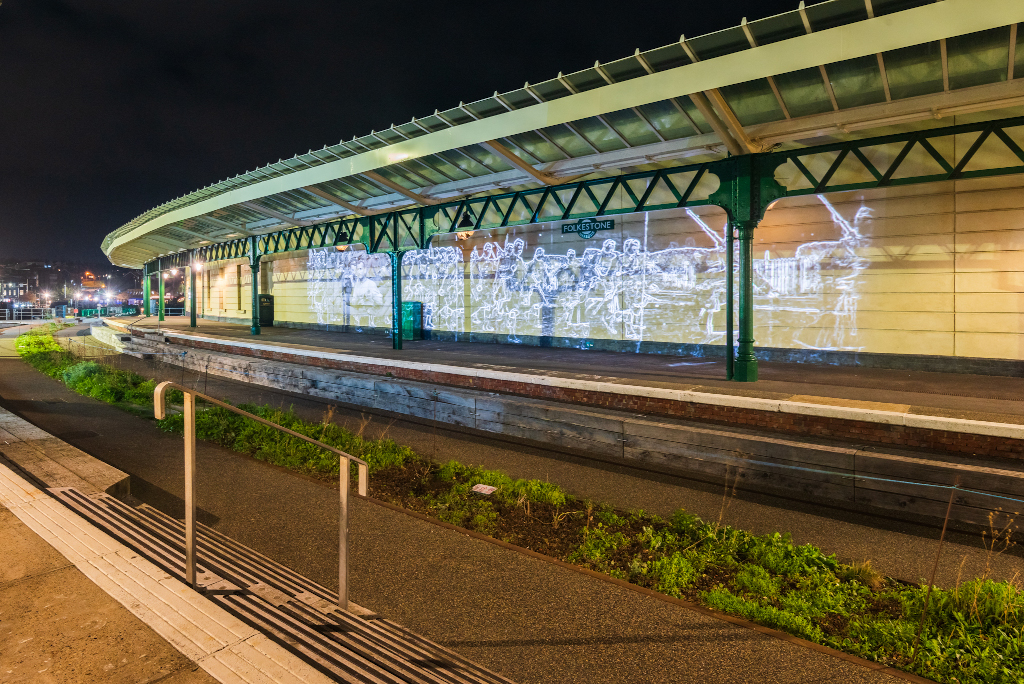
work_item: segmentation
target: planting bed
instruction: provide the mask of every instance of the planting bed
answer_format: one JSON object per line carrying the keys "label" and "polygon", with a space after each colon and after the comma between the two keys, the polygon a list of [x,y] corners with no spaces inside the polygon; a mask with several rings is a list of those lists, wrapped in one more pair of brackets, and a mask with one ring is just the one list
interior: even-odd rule
{"label": "planting bed", "polygon": [[[981,577],[931,592],[917,652],[913,650],[926,599],[926,587],[904,584],[878,575],[868,563],[847,565],[811,545],[795,546],[785,534],[755,535],[679,511],[668,520],[640,511],[620,511],[600,503],[575,499],[554,483],[513,479],[503,473],[454,462],[435,463],[390,440],[368,440],[333,423],[330,410],[319,424],[302,420],[290,411],[243,404],[244,409],[366,460],[370,467],[370,495],[375,498],[672,596],[681,598],[822,644],[943,682],[1024,682],[1024,595],[1018,582],[997,582]],[[340,461],[336,455],[217,407],[197,414],[197,437],[301,472],[336,481]],[[78,359],[44,335],[18,344],[26,361],[82,393],[139,410],[147,390],[151,401],[153,382],[129,372]],[[1007,548],[1013,521],[1004,521],[993,529],[992,554]],[[182,416],[173,415],[158,423],[161,430],[182,431]],[[495,488],[488,495],[472,491],[477,484]],[[728,490],[723,498],[723,512],[729,501]]]}

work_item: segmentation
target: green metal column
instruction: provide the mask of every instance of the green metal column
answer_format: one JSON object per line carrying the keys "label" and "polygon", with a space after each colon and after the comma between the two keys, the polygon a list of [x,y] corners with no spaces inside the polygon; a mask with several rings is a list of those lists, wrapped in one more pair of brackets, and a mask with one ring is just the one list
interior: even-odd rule
{"label": "green metal column", "polygon": [[193,260],[189,267],[190,312],[190,328],[197,328],[197,315],[196,308],[197,304],[196,285],[196,277],[195,264]]}
{"label": "green metal column", "polygon": [[258,257],[250,266],[251,276],[252,309],[251,316],[251,335],[257,335],[261,334],[261,329],[259,311],[259,273],[260,265]]}
{"label": "green metal column", "polygon": [[152,286],[151,277],[148,271],[148,266],[144,265],[143,269],[142,284],[142,314],[147,317],[150,316],[150,297]]}
{"label": "green metal column", "polygon": [[390,252],[392,271],[392,292],[393,306],[392,327],[393,349],[398,350],[402,349],[403,328],[402,313],[402,294],[401,271],[402,259],[404,255],[403,251]]}
{"label": "green metal column", "polygon": [[726,380],[734,380],[734,363],[735,359],[734,336],[734,277],[735,226],[730,216],[726,228],[727,232],[726,279]]}
{"label": "green metal column", "polygon": [[257,335],[261,334],[261,329],[259,315],[259,280],[260,258],[258,251],[257,241],[255,237],[249,237],[249,252],[251,283],[251,335]]}
{"label": "green metal column", "polygon": [[159,286],[158,319],[161,322],[165,320],[165,274],[162,270],[158,272]]}
{"label": "green metal column", "polygon": [[741,382],[756,382],[758,375],[758,363],[753,350],[754,341],[753,324],[753,282],[752,245],[754,230],[758,222],[755,218],[738,222],[739,252],[739,329],[738,348],[734,368],[734,379]]}
{"label": "green metal column", "polygon": [[[720,177],[724,181],[716,199],[718,204],[728,211],[730,223],[730,233],[736,231],[736,238],[729,236],[726,244],[729,251],[727,269],[731,268],[734,240],[739,239],[738,298],[738,344],[731,368],[731,379],[741,382],[755,382],[758,377],[758,364],[754,354],[753,257],[753,244],[754,231],[763,216],[767,202],[779,196],[782,189],[774,179],[773,166],[770,172],[764,168],[763,155],[752,154],[732,157],[728,160],[732,168],[724,165],[719,167]],[[731,338],[727,345],[731,352],[732,344]],[[727,358],[727,376],[730,369]]]}

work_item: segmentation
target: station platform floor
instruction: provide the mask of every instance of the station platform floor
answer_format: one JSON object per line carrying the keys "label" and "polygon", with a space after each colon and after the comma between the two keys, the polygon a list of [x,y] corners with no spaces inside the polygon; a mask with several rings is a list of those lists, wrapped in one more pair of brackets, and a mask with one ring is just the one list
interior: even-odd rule
{"label": "station platform floor", "polygon": [[1024,425],[1024,377],[1012,377],[794,363],[760,362],[758,382],[742,383],[725,380],[725,361],[681,356],[538,347],[522,345],[439,341],[404,341],[402,350],[393,350],[390,338],[379,335],[331,332],[280,327],[265,327],[259,336],[252,336],[248,325],[200,320],[195,330],[189,327],[189,318],[168,317],[161,323],[155,316],[142,319],[116,319],[118,323],[148,329],[161,329],[216,338],[380,358],[653,387],[927,415],[951,418]]}

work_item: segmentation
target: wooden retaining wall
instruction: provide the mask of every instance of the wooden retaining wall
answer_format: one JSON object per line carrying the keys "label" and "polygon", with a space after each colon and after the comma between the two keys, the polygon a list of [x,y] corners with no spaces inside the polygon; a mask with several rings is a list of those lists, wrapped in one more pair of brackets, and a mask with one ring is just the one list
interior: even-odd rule
{"label": "wooden retaining wall", "polygon": [[[997,507],[1014,512],[1016,503],[985,497],[985,492],[1024,499],[1024,467],[1015,460],[974,459],[959,454],[910,451],[859,440],[839,440],[813,435],[772,434],[745,424],[721,425],[632,410],[563,402],[480,389],[447,386],[426,382],[193,348],[185,357],[160,355],[193,370],[319,398],[345,405],[438,423],[442,425],[535,444],[596,459],[638,464],[650,469],[719,482],[735,477],[741,489],[771,492],[842,507],[878,511],[900,511],[900,516],[915,519],[940,519],[945,513],[950,491],[944,488],[960,476],[962,490],[957,495],[953,518],[972,525],[987,526],[989,510]],[[166,342],[162,333],[134,337],[128,349],[136,353],[166,354],[182,347]]]}

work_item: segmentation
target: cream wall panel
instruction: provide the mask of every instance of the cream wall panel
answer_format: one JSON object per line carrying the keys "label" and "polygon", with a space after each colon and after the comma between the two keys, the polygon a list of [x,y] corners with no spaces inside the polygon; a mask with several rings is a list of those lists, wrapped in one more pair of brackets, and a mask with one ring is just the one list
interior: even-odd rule
{"label": "cream wall panel", "polygon": [[1020,271],[1008,271],[976,272],[959,273],[955,274],[956,291],[961,293],[980,292],[1024,292],[1024,270]]}
{"label": "cream wall panel", "polygon": [[874,219],[884,219],[899,218],[911,216],[928,216],[951,213],[955,210],[953,194],[949,193],[941,193],[915,194],[911,196],[896,197],[892,196],[887,197],[877,191],[863,193],[860,200],[845,205],[841,210],[845,215],[852,215],[861,205],[869,208]]}
{"label": "cream wall panel", "polygon": [[923,273],[919,274],[903,272],[889,273],[881,273],[869,273],[861,275],[863,282],[860,291],[866,293],[892,293],[897,294],[922,292],[939,293],[952,291],[953,273]]}
{"label": "cream wall panel", "polygon": [[951,266],[955,247],[952,234],[947,234],[942,236],[916,236],[900,238],[869,239],[869,246],[858,249],[856,253],[871,259],[873,263],[899,263],[909,260],[942,262]]}
{"label": "cream wall panel", "polygon": [[935,213],[903,216],[885,217],[871,216],[866,223],[865,233],[875,239],[881,239],[892,238],[897,240],[906,236],[916,236],[947,235],[953,232],[954,215],[950,213]]}
{"label": "cream wall panel", "polygon": [[957,271],[1006,271],[1019,270],[1024,264],[1024,252],[1016,251],[1001,251],[997,252],[978,252],[957,254],[955,259]]}
{"label": "cream wall panel", "polygon": [[993,292],[995,293],[958,293],[955,297],[955,305],[957,313],[1024,313],[1024,293]]}
{"label": "cream wall panel", "polygon": [[996,333],[1024,333],[1024,315],[1018,312],[1006,313],[958,313],[956,315],[956,328],[958,333],[971,333],[975,332]]}
{"label": "cream wall panel", "polygon": [[[915,221],[908,226],[919,225],[918,221],[936,220],[936,216],[948,221],[954,209],[952,196],[931,196],[897,199],[871,199],[866,197],[853,202],[838,204],[833,203],[834,208],[842,214],[852,218],[862,207],[870,210],[870,218],[876,222],[889,224],[907,219]],[[759,227],[794,226],[801,226],[821,223],[831,225],[831,215],[822,205],[792,206],[787,204],[790,200],[781,200],[768,211]]]}
{"label": "cream wall panel", "polygon": [[951,240],[947,241],[930,237],[924,238],[909,239],[899,242],[895,241],[873,240],[870,247],[858,249],[857,253],[871,262],[870,268],[889,269],[893,267],[900,269],[936,268],[951,270],[953,266],[955,244]]}
{"label": "cream wall panel", "polygon": [[[905,354],[912,349],[914,354],[952,355],[954,348],[954,334],[950,332],[883,330],[875,330],[859,329],[855,335],[848,336],[847,341],[852,349],[877,353]],[[806,335],[806,331],[798,329],[776,328],[769,328],[765,326],[755,326],[755,337],[758,346],[783,347],[792,345],[772,344],[772,341],[791,339],[800,335]],[[796,348],[815,348],[814,344],[803,344]]]}
{"label": "cream wall panel", "polygon": [[[1020,231],[1024,225],[1024,209],[1013,208],[1006,209],[956,214],[956,232],[963,233],[997,231]],[[1024,187],[1019,191],[1024,195]],[[1024,204],[1024,202],[1018,202],[1018,204]]]}
{"label": "cream wall panel", "polygon": [[[1019,252],[1024,249],[1024,230],[1000,230],[998,231],[963,233],[956,235],[956,251],[960,253],[1010,251]],[[1020,224],[1024,228],[1024,223]]]}
{"label": "cream wall panel", "polygon": [[895,296],[889,293],[861,294],[858,308],[860,312],[877,311],[949,312],[953,311],[954,294],[950,293],[915,293],[911,296]]}
{"label": "cream wall panel", "polygon": [[[956,192],[971,192],[979,190],[986,190],[1004,188],[1024,187],[1024,176],[1019,174],[1015,175],[983,177],[959,180],[955,182],[955,188]],[[1024,114],[1024,107],[1016,114],[1012,116],[1019,116]]]}
{"label": "cream wall panel", "polygon": [[937,331],[951,332],[955,331],[954,322],[954,314],[947,312],[902,312],[898,313],[865,311],[861,310],[857,316],[857,325],[859,330],[871,329],[878,330]]}
{"label": "cream wall panel", "polygon": [[857,339],[862,346],[862,350],[879,353],[901,354],[954,355],[954,334],[950,332],[938,332],[860,329],[857,335]]}
{"label": "cream wall panel", "polygon": [[[902,312],[867,312],[861,311],[856,314],[855,325],[858,330],[872,329],[879,330],[915,330],[952,332],[954,328],[954,315],[950,313]],[[805,313],[793,311],[776,312],[772,318],[773,326],[796,329],[819,330],[832,330],[839,315],[830,313],[823,314],[812,317]]]}
{"label": "cream wall panel", "polygon": [[1007,209],[1013,210],[1021,208],[1021,186],[990,190],[970,192],[961,192],[956,194],[956,205],[955,210],[962,213],[977,212],[990,212],[994,210]]}
{"label": "cream wall panel", "polygon": [[967,357],[1021,359],[1024,358],[1024,335],[1007,333],[958,333],[956,343],[956,355]]}

